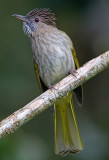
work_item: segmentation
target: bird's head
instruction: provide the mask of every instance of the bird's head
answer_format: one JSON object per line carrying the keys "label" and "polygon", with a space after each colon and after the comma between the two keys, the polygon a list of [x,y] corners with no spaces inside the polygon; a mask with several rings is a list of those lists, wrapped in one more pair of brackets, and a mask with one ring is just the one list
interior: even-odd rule
{"label": "bird's head", "polygon": [[34,33],[38,31],[40,29],[42,29],[48,25],[55,27],[56,27],[55,18],[54,13],[53,13],[48,9],[39,9],[37,8],[31,11],[25,16],[15,14],[11,15],[15,17],[18,19],[23,21],[23,27],[24,33],[28,35],[29,37]]}

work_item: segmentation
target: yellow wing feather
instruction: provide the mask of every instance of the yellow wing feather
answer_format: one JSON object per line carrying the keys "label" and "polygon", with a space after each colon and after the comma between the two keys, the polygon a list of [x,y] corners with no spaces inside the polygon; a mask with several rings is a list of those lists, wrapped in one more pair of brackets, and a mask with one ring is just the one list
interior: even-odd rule
{"label": "yellow wing feather", "polygon": [[40,79],[39,74],[39,70],[37,65],[33,59],[34,66],[34,70],[36,75],[37,82],[38,80],[39,87],[41,92],[43,92]]}
{"label": "yellow wing feather", "polygon": [[[79,61],[78,61],[76,53],[74,48],[73,46],[72,53],[76,67],[77,67],[77,70],[80,66],[79,65]],[[81,91],[82,96],[81,94],[82,97],[82,104],[83,102],[83,89],[82,85],[78,87],[80,89],[78,90],[82,90]]]}
{"label": "yellow wing feather", "polygon": [[76,54],[74,47],[72,50],[72,53],[74,60],[75,63],[77,68],[79,68],[79,64]]}

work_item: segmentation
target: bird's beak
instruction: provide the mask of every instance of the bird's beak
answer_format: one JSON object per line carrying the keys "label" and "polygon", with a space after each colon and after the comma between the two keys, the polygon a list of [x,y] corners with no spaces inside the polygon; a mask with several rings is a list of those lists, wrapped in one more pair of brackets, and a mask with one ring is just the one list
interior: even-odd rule
{"label": "bird's beak", "polygon": [[27,17],[20,15],[15,14],[11,15],[13,16],[20,20],[24,22],[28,22],[28,21]]}

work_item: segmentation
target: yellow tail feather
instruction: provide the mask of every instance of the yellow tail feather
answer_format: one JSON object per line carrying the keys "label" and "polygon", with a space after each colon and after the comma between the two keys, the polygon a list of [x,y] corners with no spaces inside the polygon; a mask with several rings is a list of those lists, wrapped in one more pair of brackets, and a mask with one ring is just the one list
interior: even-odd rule
{"label": "yellow tail feather", "polygon": [[69,153],[76,153],[82,150],[83,149],[83,145],[80,136],[77,123],[75,114],[73,104],[72,98],[72,94],[70,93],[69,95],[58,101],[55,105],[55,150],[56,154],[60,154],[60,155],[64,156]]}

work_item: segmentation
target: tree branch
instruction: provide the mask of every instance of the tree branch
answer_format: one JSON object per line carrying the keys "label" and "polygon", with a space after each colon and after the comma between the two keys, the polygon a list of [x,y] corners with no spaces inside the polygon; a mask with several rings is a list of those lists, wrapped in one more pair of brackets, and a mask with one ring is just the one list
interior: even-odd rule
{"label": "tree branch", "polygon": [[73,90],[79,86],[105,69],[109,66],[109,50],[98,57],[93,59],[81,67],[76,71],[75,76],[70,75],[65,78],[57,84],[55,85],[53,89],[50,89],[45,92],[38,97],[22,108],[18,110],[0,122],[0,138],[1,138],[10,134],[14,132],[20,127],[27,122],[37,115],[45,110],[55,102],[69,92]]}

